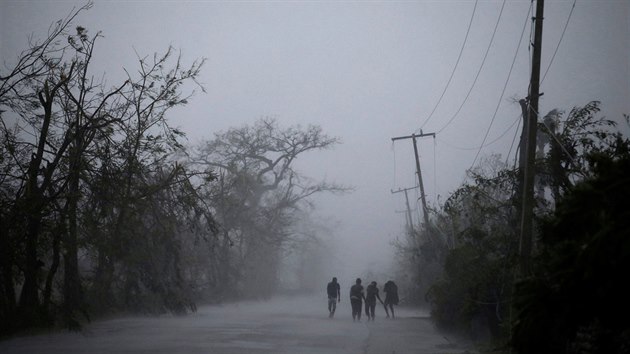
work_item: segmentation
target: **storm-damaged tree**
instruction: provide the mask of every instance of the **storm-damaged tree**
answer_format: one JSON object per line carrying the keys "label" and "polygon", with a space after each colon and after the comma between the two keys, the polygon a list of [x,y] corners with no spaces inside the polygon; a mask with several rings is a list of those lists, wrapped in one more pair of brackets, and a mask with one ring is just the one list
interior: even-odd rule
{"label": "storm-damaged tree", "polygon": [[616,131],[617,122],[598,115],[601,103],[597,101],[592,101],[582,107],[573,107],[565,117],[565,112],[557,109],[551,111],[539,123],[539,133],[538,140],[544,142],[538,146],[541,158],[537,161],[539,188],[550,190],[551,196],[545,196],[546,199],[559,200],[565,192],[578,182],[593,175],[592,163],[589,157],[592,153],[601,153],[612,156],[616,156],[621,137],[620,132]]}
{"label": "storm-damaged tree", "polygon": [[[64,324],[76,327],[76,312],[84,309],[78,253],[106,253],[104,258],[114,262],[122,257],[115,252],[105,252],[118,247],[110,244],[120,237],[105,233],[103,239],[96,240],[88,232],[96,229],[88,223],[95,220],[90,213],[103,203],[93,196],[123,196],[99,212],[115,221],[106,230],[120,234],[128,211],[134,202],[162,193],[161,198],[174,198],[168,212],[181,224],[188,215],[206,215],[205,226],[212,227],[212,220],[199,199],[189,198],[197,193],[191,182],[192,172],[168,160],[174,151],[182,148],[178,141],[182,134],[167,124],[165,114],[171,108],[186,104],[190,94],[182,94],[184,82],[196,82],[203,60],[184,68],[178,57],[172,65],[173,49],[153,57],[153,61],[140,59],[140,70],[113,88],[107,88],[103,82],[95,82],[90,69],[94,46],[99,35],[89,36],[87,30],[79,26],[69,34],[71,23],[80,11],[90,8],[89,3],[52,27],[47,38],[41,44],[34,42],[21,54],[15,67],[1,76],[0,107],[2,114],[2,194],[1,281],[3,330],[16,327],[37,325],[52,321],[56,315],[49,305],[59,303],[52,297],[61,292]],[[54,290],[56,275],[62,258],[63,262],[64,287]],[[174,229],[169,225],[157,225],[157,233],[169,230],[168,237],[174,237]],[[15,297],[16,288],[22,288],[18,302]],[[166,305],[167,310],[179,307]],[[115,177],[118,171],[123,178]]]}
{"label": "storm-damaged tree", "polygon": [[[181,90],[188,81],[195,82],[204,61],[195,62],[189,67],[183,67],[179,57],[173,59],[174,51],[170,48],[165,54],[139,59],[140,67],[136,77],[130,73],[127,81],[131,84],[121,92],[121,99],[114,112],[120,119],[117,135],[99,140],[97,146],[104,159],[98,167],[97,184],[92,204],[102,217],[87,224],[102,237],[94,244],[95,272],[91,282],[95,298],[119,308],[151,311],[174,310],[178,312],[184,310],[179,306],[172,308],[169,303],[168,288],[151,283],[160,281],[159,275],[169,276],[171,272],[180,272],[176,263],[171,269],[158,271],[159,262],[145,258],[154,256],[171,265],[164,252],[150,246],[179,248],[177,239],[183,224],[190,222],[190,228],[200,226],[197,230],[206,236],[213,231],[214,224],[208,210],[197,196],[197,186],[212,180],[213,176],[202,171],[197,172],[175,162],[175,154],[182,151],[183,147],[179,141],[183,133],[169,126],[165,116],[171,108],[186,104],[191,94],[184,95]],[[150,294],[157,296],[156,308],[142,301]],[[179,249],[171,249],[172,257],[178,257]],[[151,254],[153,250],[162,254],[161,258]],[[175,198],[169,203],[164,198]],[[175,201],[182,204],[169,205]]]}
{"label": "storm-damaged tree", "polygon": [[[0,111],[2,115],[3,170],[2,247],[3,265],[2,270],[3,309],[7,319],[16,320],[17,327],[40,323],[47,318],[46,308],[42,308],[39,293],[39,276],[43,262],[39,254],[41,236],[51,230],[63,230],[63,224],[49,218],[58,204],[60,190],[58,181],[60,164],[71,143],[72,137],[69,129],[59,128],[63,123],[56,105],[64,87],[76,71],[76,62],[64,63],[66,50],[71,50],[70,45],[60,45],[77,13],[90,7],[88,3],[51,27],[47,37],[41,42],[31,40],[28,48],[20,54],[14,67],[0,75]],[[21,291],[17,304],[15,300],[15,280],[20,281]],[[14,273],[15,266],[23,271],[21,277]],[[29,135],[35,139],[22,140]],[[16,121],[12,126],[9,121]]]}
{"label": "storm-damaged tree", "polygon": [[291,229],[297,218],[296,211],[309,205],[309,197],[318,192],[345,192],[348,188],[325,182],[312,182],[293,168],[296,158],[307,152],[330,148],[338,143],[338,139],[326,136],[318,126],[280,128],[274,119],[261,119],[251,126],[230,129],[226,132],[215,135],[214,139],[203,144],[196,155],[196,162],[217,170],[221,178],[216,189],[210,192],[218,221],[221,225],[223,238],[221,251],[223,263],[223,286],[240,291],[242,296],[268,296],[276,285],[280,251],[295,232]]}

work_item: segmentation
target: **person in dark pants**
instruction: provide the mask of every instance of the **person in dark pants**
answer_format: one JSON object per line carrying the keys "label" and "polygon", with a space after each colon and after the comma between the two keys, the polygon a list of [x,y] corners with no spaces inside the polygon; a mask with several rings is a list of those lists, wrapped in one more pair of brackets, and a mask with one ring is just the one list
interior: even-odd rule
{"label": "person in dark pants", "polygon": [[388,309],[388,305],[391,312],[392,318],[395,318],[394,309],[393,305],[398,305],[399,301],[397,285],[393,281],[389,280],[389,281],[385,283],[383,291],[387,294],[384,303],[384,307],[387,314],[387,318],[390,317]]}
{"label": "person in dark pants", "polygon": [[361,285],[361,278],[357,278],[356,282],[350,289],[350,304],[352,307],[352,321],[361,321],[361,311],[363,307],[363,300],[365,300],[365,295],[363,291],[363,285]]}
{"label": "person in dark pants", "polygon": [[355,285],[352,286],[350,290],[350,298],[352,310],[353,321],[360,321],[361,317],[362,307],[362,303],[364,299],[365,301],[364,289],[361,283],[361,279],[357,277]]}
{"label": "person in dark pants", "polygon": [[333,277],[331,282],[328,283],[327,287],[328,303],[329,317],[332,318],[336,310],[336,306],[337,302],[340,302],[340,285],[337,281],[337,277]]}
{"label": "person in dark pants", "polygon": [[372,281],[370,285],[368,285],[366,289],[365,304],[365,313],[368,318],[368,322],[370,320],[374,321],[375,317],[375,312],[376,302],[377,298],[379,302],[384,305],[384,304],[379,295],[379,290],[377,286],[377,281]]}

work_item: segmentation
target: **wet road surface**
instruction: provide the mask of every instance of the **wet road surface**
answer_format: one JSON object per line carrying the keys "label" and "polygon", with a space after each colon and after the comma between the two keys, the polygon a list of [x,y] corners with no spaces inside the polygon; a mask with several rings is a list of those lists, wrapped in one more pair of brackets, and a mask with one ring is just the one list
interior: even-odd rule
{"label": "wet road surface", "polygon": [[342,300],[333,319],[328,318],[326,297],[279,297],[268,301],[248,302],[218,306],[200,307],[197,313],[185,316],[129,317],[93,322],[80,333],[70,333],[64,332],[16,338],[0,341],[0,353],[202,353],[233,354],[282,353],[311,354],[316,353],[329,354],[450,354],[473,353],[471,349],[436,331],[426,313],[413,309],[397,308],[396,320],[386,319],[382,305],[377,306],[376,321],[367,323],[364,317],[361,322],[352,322],[349,302]]}

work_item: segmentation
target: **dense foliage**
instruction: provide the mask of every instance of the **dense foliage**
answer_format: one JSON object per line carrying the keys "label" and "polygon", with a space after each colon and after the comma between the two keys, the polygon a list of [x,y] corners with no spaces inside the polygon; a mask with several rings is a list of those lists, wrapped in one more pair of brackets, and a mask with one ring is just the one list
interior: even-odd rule
{"label": "dense foliage", "polygon": [[453,233],[451,247],[444,255],[442,277],[432,285],[429,291],[429,298],[432,304],[432,314],[438,326],[445,329],[468,333],[476,337],[488,337],[488,332],[494,337],[498,337],[505,332],[504,321],[509,315],[508,300],[512,290],[510,284],[512,278],[518,244],[513,234],[514,215],[513,194],[515,174],[506,170],[497,154],[481,163],[483,167],[472,172],[473,183],[465,185],[453,193],[444,205],[441,220],[442,225],[448,224]]}
{"label": "dense foliage", "polygon": [[[568,111],[552,110],[539,122],[536,161],[535,196],[535,216],[536,234],[542,238],[534,244],[536,273],[524,283],[518,267],[521,172],[518,167],[511,168],[497,156],[490,156],[468,173],[469,179],[441,205],[432,210],[431,225],[416,232],[419,245],[408,242],[400,253],[406,266],[424,286],[416,291],[426,291],[434,321],[441,328],[467,334],[477,339],[507,345],[510,337],[515,339],[514,344],[525,352],[564,352],[550,345],[554,341],[568,352],[579,352],[580,341],[602,348],[604,341],[628,337],[627,328],[610,322],[619,320],[618,312],[610,312],[602,317],[593,315],[605,310],[587,305],[597,303],[607,308],[620,310],[628,307],[616,301],[628,297],[626,292],[615,293],[623,283],[614,276],[628,258],[627,225],[619,224],[628,214],[622,203],[624,190],[621,173],[614,176],[614,171],[622,171],[628,157],[628,140],[617,130],[614,122],[598,116],[601,103],[594,101]],[[581,182],[605,174],[599,182]],[[628,342],[620,339],[609,343],[616,345]],[[583,352],[607,352],[595,349]],[[583,192],[588,187],[591,194]]]}
{"label": "dense foliage", "polygon": [[524,280],[517,285],[514,301],[517,313],[512,342],[520,353],[546,352],[563,353],[630,353],[630,327],[624,315],[630,313],[630,289],[624,281],[623,270],[630,269],[630,211],[627,205],[630,194],[630,151],[626,150],[618,161],[605,155],[596,155],[588,158],[594,167],[594,176],[576,185],[559,203],[554,214],[546,219],[543,225],[540,240],[541,251],[537,259],[535,275]]}

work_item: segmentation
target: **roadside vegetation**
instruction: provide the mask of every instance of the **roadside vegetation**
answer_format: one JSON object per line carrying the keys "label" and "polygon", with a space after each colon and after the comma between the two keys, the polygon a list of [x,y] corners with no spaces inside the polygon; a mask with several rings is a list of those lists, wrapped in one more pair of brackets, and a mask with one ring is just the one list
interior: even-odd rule
{"label": "roadside vegetation", "polygon": [[186,145],[185,136],[171,121],[175,108],[185,106],[203,87],[198,81],[205,59],[188,62],[173,48],[137,58],[136,66],[114,74],[120,81],[105,81],[105,74],[95,64],[94,54],[102,35],[77,24],[80,14],[92,6],[88,4],[52,25],[44,39],[34,36],[17,58],[2,58],[9,66],[0,70],[0,335],[38,328],[62,327],[77,330],[91,318],[119,313],[178,314],[195,311],[196,304],[268,296],[278,287],[280,262],[294,252],[304,260],[294,268],[316,278],[317,266],[311,263],[323,253],[317,230],[307,227],[311,196],[320,192],[343,193],[349,188],[310,179],[294,167],[295,158],[312,152],[333,148],[340,140],[325,134],[319,126],[282,126],[272,119],[260,119],[256,123],[216,133],[197,146]]}
{"label": "roadside vegetation", "polygon": [[535,238],[532,274],[521,274],[519,267],[520,170],[518,166],[510,166],[497,155],[488,156],[479,166],[468,172],[468,181],[452,193],[444,203],[433,207],[430,226],[411,230],[397,245],[402,261],[401,269],[411,272],[415,290],[409,296],[430,307],[433,320],[439,328],[468,336],[490,351],[529,353],[598,353],[627,352],[630,348],[630,328],[621,314],[629,313],[628,292],[619,271],[628,268],[629,249],[629,208],[625,205],[630,197],[628,169],[630,160],[630,142],[613,122],[600,116],[600,102],[592,101],[581,107],[574,107],[568,112],[553,109],[539,122],[535,182]]}

